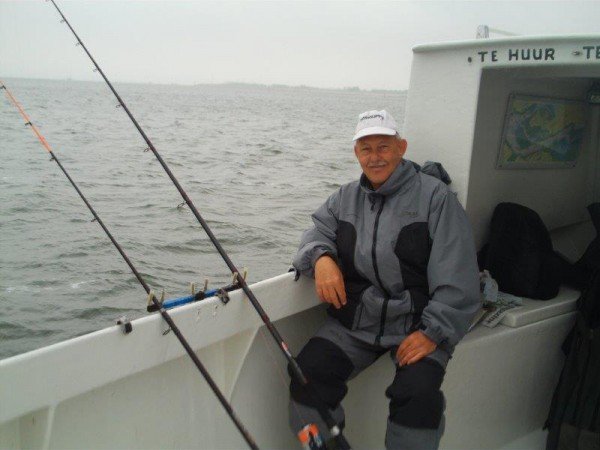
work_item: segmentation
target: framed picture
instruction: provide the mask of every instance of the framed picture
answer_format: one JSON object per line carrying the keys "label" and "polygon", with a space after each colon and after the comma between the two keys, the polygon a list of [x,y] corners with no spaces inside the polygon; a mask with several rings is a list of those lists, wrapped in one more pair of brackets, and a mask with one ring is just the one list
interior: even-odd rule
{"label": "framed picture", "polygon": [[582,101],[558,99],[511,94],[509,100],[504,123],[501,143],[496,166],[499,169],[536,168],[571,168],[575,166],[582,147],[586,125],[587,113],[587,104]]}

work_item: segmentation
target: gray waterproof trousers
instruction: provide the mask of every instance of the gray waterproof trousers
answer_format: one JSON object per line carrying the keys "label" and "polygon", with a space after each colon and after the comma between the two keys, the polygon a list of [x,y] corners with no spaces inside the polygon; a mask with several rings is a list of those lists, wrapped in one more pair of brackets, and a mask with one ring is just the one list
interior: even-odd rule
{"label": "gray waterproof trousers", "polygon": [[[440,389],[445,372],[445,366],[448,357],[442,350],[435,350],[431,355],[411,365],[400,367],[396,364],[396,374],[390,386],[386,389],[385,394],[390,399],[385,444],[387,450],[436,450],[444,430],[444,398]],[[339,424],[344,424],[344,412],[340,404],[347,391],[346,382],[355,376],[385,353],[390,352],[394,363],[397,347],[384,347],[372,344],[339,323],[336,319],[328,318],[325,323],[303,348],[296,359],[313,388],[330,409],[333,416]],[[292,380],[290,387],[289,419],[292,430],[296,435],[306,424],[315,423],[326,440],[330,438],[327,428],[318,413],[312,399],[296,381]]]}

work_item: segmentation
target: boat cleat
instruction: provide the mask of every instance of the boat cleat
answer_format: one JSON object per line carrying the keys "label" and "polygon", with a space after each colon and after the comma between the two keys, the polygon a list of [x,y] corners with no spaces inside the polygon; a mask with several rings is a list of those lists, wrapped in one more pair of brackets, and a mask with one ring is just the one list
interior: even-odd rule
{"label": "boat cleat", "polygon": [[218,290],[216,296],[220,299],[223,304],[227,304],[230,300],[230,298],[227,291],[224,289],[222,288]]}
{"label": "boat cleat", "polygon": [[132,324],[127,316],[121,316],[116,322],[117,325],[120,325],[123,334],[128,334],[132,332],[133,328]]}

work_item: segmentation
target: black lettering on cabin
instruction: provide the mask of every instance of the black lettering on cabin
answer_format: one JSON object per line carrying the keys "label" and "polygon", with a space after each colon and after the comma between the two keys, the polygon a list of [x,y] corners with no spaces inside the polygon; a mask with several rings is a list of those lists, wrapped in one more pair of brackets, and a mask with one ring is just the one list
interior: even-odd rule
{"label": "black lettering on cabin", "polygon": [[600,59],[600,45],[596,46],[583,46],[584,51],[585,49],[586,55],[586,59],[589,60],[595,57],[595,59]]}
{"label": "black lettering on cabin", "polygon": [[[553,48],[508,48],[508,61],[531,61],[529,60],[542,61],[555,60],[555,54],[556,50]],[[487,62],[499,62],[498,50],[482,51],[477,52],[482,63]],[[584,46],[583,48],[586,53],[586,58],[590,59],[594,57],[594,49],[595,51],[595,58],[600,60],[600,46]],[[470,57],[468,59],[471,63]]]}
{"label": "black lettering on cabin", "polygon": [[520,60],[527,61],[532,59],[537,60],[554,60],[555,50],[554,48],[526,48],[522,49],[508,49],[508,61],[516,61]]}

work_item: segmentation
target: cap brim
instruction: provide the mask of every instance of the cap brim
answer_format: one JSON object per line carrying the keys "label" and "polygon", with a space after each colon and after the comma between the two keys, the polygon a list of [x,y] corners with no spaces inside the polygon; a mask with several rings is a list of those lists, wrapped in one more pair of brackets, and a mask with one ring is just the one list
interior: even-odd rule
{"label": "cap brim", "polygon": [[384,127],[370,127],[360,130],[353,138],[353,142],[363,137],[373,135],[396,135],[397,131],[393,129]]}

